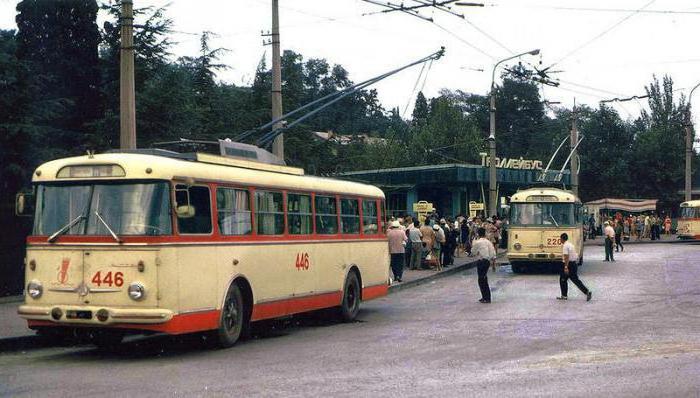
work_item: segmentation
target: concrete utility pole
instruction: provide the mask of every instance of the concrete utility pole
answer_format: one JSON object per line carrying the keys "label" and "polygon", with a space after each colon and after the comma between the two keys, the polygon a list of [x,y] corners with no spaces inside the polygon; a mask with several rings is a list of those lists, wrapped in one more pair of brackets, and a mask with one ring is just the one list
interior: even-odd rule
{"label": "concrete utility pole", "polygon": [[579,162],[578,153],[577,149],[575,149],[578,142],[578,134],[577,123],[578,111],[576,107],[575,98],[574,100],[574,105],[572,115],[572,123],[570,145],[572,149],[570,169],[571,173],[571,189],[574,195],[578,196],[579,184],[578,174],[579,172]]}
{"label": "concrete utility pole", "polygon": [[685,131],[686,135],[685,140],[685,180],[684,201],[692,200],[692,173],[691,166],[693,151],[692,128],[693,128],[690,109],[692,97],[695,90],[700,86],[700,82],[692,88],[688,97],[688,103],[686,109],[686,116]]}
{"label": "concrete utility pole", "polygon": [[538,55],[541,50],[537,49],[509,57],[499,61],[494,66],[492,72],[492,77],[490,93],[490,133],[488,138],[489,144],[489,202],[487,208],[487,216],[497,215],[498,211],[497,173],[496,166],[496,159],[495,118],[496,109],[495,86],[495,72],[497,68],[501,63],[526,55]]}
{"label": "concrete utility pole", "polygon": [[[282,116],[281,70],[280,42],[279,25],[279,0],[272,0],[272,30],[271,34],[272,54],[272,89],[271,93],[272,113],[272,119],[274,120]],[[284,134],[279,134],[274,140],[272,146],[273,154],[284,160]],[[273,126],[273,130],[283,126],[282,122],[278,122]]]}
{"label": "concrete utility pole", "polygon": [[132,0],[122,0],[120,24],[121,41],[120,52],[120,149],[136,149],[135,115],[135,92],[134,69],[133,25],[133,4]]}

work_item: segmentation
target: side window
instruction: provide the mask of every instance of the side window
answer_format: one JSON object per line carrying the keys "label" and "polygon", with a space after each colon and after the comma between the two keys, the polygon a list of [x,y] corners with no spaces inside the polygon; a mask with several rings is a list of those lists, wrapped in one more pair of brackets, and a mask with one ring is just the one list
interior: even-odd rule
{"label": "side window", "polygon": [[287,196],[287,206],[289,230],[289,234],[300,235],[312,234],[312,216],[311,195],[295,194],[289,193]]}
{"label": "side window", "polygon": [[245,190],[225,188],[217,188],[217,195],[218,224],[221,235],[249,235],[252,231],[252,217],[250,207],[250,200],[249,192]]}
{"label": "side window", "polygon": [[284,232],[284,219],[283,196],[282,192],[255,191],[255,200],[256,204],[255,211],[257,230],[258,235],[282,235]]}
{"label": "side window", "polygon": [[316,221],[316,232],[319,234],[335,234],[338,232],[337,217],[337,206],[335,197],[321,196],[315,196]]}
{"label": "side window", "polygon": [[377,205],[375,200],[363,200],[362,204],[363,214],[363,234],[376,234],[378,231],[378,227],[377,222],[378,218],[377,209]]}
{"label": "side window", "polygon": [[343,234],[359,234],[360,230],[360,224],[359,207],[358,200],[354,199],[346,199],[344,197],[341,201],[341,230]]}
{"label": "side window", "polygon": [[202,186],[188,186],[180,184],[176,186],[176,209],[179,234],[207,234],[212,232],[212,227],[210,199],[210,192],[208,187]]}

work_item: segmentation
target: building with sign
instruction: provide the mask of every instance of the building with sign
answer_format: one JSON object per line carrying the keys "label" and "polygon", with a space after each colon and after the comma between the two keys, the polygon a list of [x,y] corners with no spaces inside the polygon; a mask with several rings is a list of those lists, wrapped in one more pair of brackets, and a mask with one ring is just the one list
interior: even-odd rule
{"label": "building with sign", "polygon": [[[387,200],[387,209],[390,215],[399,216],[409,214],[416,215],[413,204],[423,201],[431,203],[439,214],[447,216],[470,213],[470,202],[474,202],[471,207],[471,211],[483,215],[483,203],[488,200],[488,157],[482,157],[482,165],[458,164],[446,164],[346,172],[335,176],[344,179],[363,182],[379,186],[385,193]],[[519,189],[528,187],[536,183],[541,171],[541,162],[534,160],[512,159],[497,159],[498,166],[505,166],[497,168],[498,195],[503,202]],[[561,182],[569,186],[569,173],[566,169]]]}

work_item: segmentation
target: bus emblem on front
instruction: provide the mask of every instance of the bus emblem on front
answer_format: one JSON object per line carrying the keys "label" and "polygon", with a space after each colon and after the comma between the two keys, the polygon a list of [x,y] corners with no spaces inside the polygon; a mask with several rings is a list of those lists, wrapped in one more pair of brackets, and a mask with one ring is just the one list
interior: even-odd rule
{"label": "bus emblem on front", "polygon": [[68,278],[68,269],[70,265],[70,258],[63,258],[62,261],[58,275],[57,279],[60,284],[65,284]]}

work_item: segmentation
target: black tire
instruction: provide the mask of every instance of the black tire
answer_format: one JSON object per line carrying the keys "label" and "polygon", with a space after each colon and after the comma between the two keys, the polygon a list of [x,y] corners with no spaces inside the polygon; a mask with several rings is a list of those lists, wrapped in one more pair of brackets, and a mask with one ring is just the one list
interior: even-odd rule
{"label": "black tire", "polygon": [[361,290],[359,281],[357,275],[354,271],[350,271],[346,278],[343,291],[343,298],[340,309],[340,317],[343,322],[353,322],[359,312],[361,299],[360,298]]}
{"label": "black tire", "polygon": [[218,345],[223,348],[227,348],[233,346],[239,339],[244,329],[244,323],[246,323],[245,310],[245,305],[241,291],[237,284],[233,283],[229,288],[221,310],[219,325],[216,335],[218,340]]}

